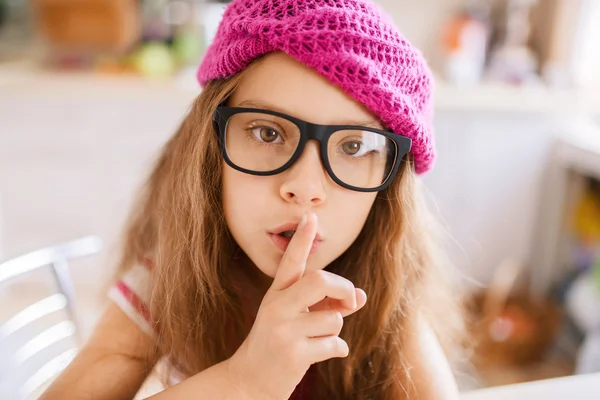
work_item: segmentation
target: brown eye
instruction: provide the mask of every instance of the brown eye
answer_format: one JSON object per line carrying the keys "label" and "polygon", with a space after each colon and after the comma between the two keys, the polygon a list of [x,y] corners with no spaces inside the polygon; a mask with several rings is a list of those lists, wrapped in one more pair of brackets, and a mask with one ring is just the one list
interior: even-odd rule
{"label": "brown eye", "polygon": [[262,142],[267,143],[277,143],[281,141],[281,137],[280,133],[276,130],[269,127],[264,126],[260,127],[255,127],[251,129],[252,134],[256,137],[256,139]]}
{"label": "brown eye", "polygon": [[355,155],[359,153],[361,149],[361,142],[352,141],[351,142],[347,142],[342,145],[342,150],[345,154],[350,155]]}
{"label": "brown eye", "polygon": [[278,132],[272,129],[268,128],[261,128],[260,131],[260,138],[266,142],[272,142],[276,140],[278,136]]}

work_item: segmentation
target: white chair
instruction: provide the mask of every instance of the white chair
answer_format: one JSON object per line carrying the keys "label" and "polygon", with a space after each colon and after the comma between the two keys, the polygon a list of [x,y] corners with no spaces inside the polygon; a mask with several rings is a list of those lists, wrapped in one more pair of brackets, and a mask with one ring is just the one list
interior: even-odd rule
{"label": "white chair", "polygon": [[[68,261],[78,258],[97,254],[102,248],[102,241],[97,236],[88,236],[69,242],[37,250],[0,263],[0,291],[8,289],[8,284],[19,278],[47,271],[50,278],[55,284],[55,293],[40,299],[11,315],[4,321],[0,321],[0,399],[21,399],[36,398],[47,384],[67,366],[76,353],[80,340],[78,333],[73,286],[68,269]],[[5,303],[1,307],[6,310],[10,306]]]}

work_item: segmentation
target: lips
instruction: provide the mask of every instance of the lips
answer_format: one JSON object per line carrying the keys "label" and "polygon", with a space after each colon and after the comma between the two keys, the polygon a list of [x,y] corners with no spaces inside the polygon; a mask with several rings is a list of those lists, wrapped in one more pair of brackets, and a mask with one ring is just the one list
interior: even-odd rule
{"label": "lips", "polygon": [[[287,223],[267,233],[273,243],[280,251],[285,252],[290,243],[293,236],[298,228],[299,222],[296,223]],[[312,245],[310,253],[312,253],[316,251],[324,239],[317,233]]]}

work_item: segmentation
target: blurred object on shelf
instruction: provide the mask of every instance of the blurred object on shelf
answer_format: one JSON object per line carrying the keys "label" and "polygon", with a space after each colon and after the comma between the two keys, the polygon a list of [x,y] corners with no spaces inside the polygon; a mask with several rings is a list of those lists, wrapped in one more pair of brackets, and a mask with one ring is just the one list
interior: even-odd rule
{"label": "blurred object on shelf", "polygon": [[169,1],[170,0],[145,0],[141,2],[142,7],[141,11],[142,15],[142,25],[141,40],[150,42],[155,41],[170,41],[172,38],[172,27],[164,18]]}
{"label": "blurred object on shelf", "polygon": [[206,45],[205,41],[206,33],[205,23],[202,19],[206,12],[203,2],[198,3],[198,0],[188,0],[184,1],[171,1],[167,9],[166,19],[175,27],[172,41],[170,44],[176,62],[180,65],[192,65],[195,67],[200,61],[204,53]]}
{"label": "blurred object on shelf", "polygon": [[443,35],[443,46],[445,54],[445,76],[448,81],[454,84],[477,84],[481,79],[485,69],[490,33],[490,3],[481,1],[471,1],[469,5],[448,22]]}
{"label": "blurred object on shelf", "polygon": [[538,63],[537,57],[529,46],[530,35],[532,28],[530,20],[532,9],[537,4],[539,0],[504,0],[498,9],[497,16],[498,27],[492,47],[487,73],[488,79],[514,84],[530,84],[539,82],[539,77],[537,73]]}
{"label": "blurred object on shelf", "polygon": [[581,334],[580,346],[577,352],[576,373],[587,373],[600,372],[600,182],[591,178],[586,179],[569,215],[571,264],[562,285],[563,299],[567,314]]}
{"label": "blurred object on shelf", "polygon": [[546,82],[553,87],[559,87],[600,88],[600,53],[597,49],[600,38],[600,2],[596,0],[541,0],[533,15],[535,27],[532,33],[531,44],[539,55],[541,65],[540,72]]}
{"label": "blurred object on shelf", "polygon": [[554,87],[568,87],[572,86],[571,68],[578,15],[580,11],[580,0],[543,0],[532,11],[533,28],[531,34],[530,46],[535,50],[539,57],[540,66],[539,71],[546,83]]}
{"label": "blurred object on shelf", "polygon": [[575,265],[572,266],[578,271],[586,271],[597,261],[600,256],[600,182],[588,178],[586,187],[575,205],[571,215],[572,245],[573,257]]}
{"label": "blurred object on shelf", "polygon": [[223,16],[226,6],[227,1],[223,1],[207,0],[203,5],[203,17],[204,24],[206,28],[206,42],[208,46],[211,43],[215,36],[220,22]]}
{"label": "blurred object on shelf", "polygon": [[595,266],[588,271],[581,274],[571,286],[566,295],[566,309],[569,315],[584,335],[584,340],[577,354],[576,373],[581,374],[600,372],[600,264],[600,260],[598,260]]}
{"label": "blurred object on shelf", "polygon": [[157,41],[144,43],[141,47],[137,49],[131,59],[134,69],[142,75],[149,77],[153,77],[170,76],[176,71],[176,64],[175,57],[170,48],[166,43]]}
{"label": "blurred object on shelf", "polygon": [[34,31],[32,17],[28,1],[22,0],[18,1],[0,0],[0,61],[18,58],[28,51],[26,49],[30,46],[34,36]]}
{"label": "blurred object on shelf", "polygon": [[176,60],[179,64],[186,65],[193,65],[198,64],[203,53],[204,49],[203,33],[202,30],[192,30],[186,31],[184,30],[177,34],[173,40],[172,49]]}
{"label": "blurred object on shelf", "polygon": [[488,289],[475,293],[468,306],[474,320],[471,329],[476,345],[474,363],[479,368],[486,369],[509,368],[521,368],[542,362],[546,356],[557,332],[562,315],[561,310],[556,303],[548,299],[539,301],[534,299],[524,287],[517,287],[516,283],[523,268],[522,263],[512,260],[505,260],[497,269]]}
{"label": "blurred object on shelf", "polygon": [[468,84],[481,81],[491,81],[505,84],[538,86],[544,83],[554,88],[570,88],[585,89],[600,88],[600,52],[596,51],[600,38],[600,0],[465,0],[457,3],[461,7],[446,23],[443,29],[442,49],[444,62],[440,73],[452,84]]}
{"label": "blurred object on shelf", "polygon": [[0,29],[2,29],[6,19],[8,10],[8,6],[6,0],[0,0]]}
{"label": "blurred object on shelf", "polygon": [[44,64],[48,67],[64,70],[90,70],[101,73],[114,74],[135,74],[151,78],[167,78],[199,62],[205,48],[204,42],[205,32],[203,20],[204,11],[201,0],[88,0],[75,2],[66,0],[35,0],[38,9],[40,30],[49,43],[44,59]]}
{"label": "blurred object on shelf", "polygon": [[205,49],[205,28],[200,16],[204,14],[204,6],[199,4],[198,0],[147,0],[144,4],[144,23],[142,33],[141,43],[128,59],[129,66],[143,76],[152,77],[166,77],[171,76],[181,69],[197,64],[200,60]]}
{"label": "blurred object on shelf", "polygon": [[102,52],[121,52],[131,47],[139,39],[140,23],[139,1],[135,0],[89,0],[81,1],[59,0],[35,0],[35,4],[40,32],[50,45],[58,51],[74,51],[92,54]]}
{"label": "blurred object on shelf", "polygon": [[580,20],[577,26],[575,45],[572,62],[573,64],[573,78],[575,86],[600,89],[600,51],[598,51],[600,39],[600,1],[596,0],[579,0],[582,4],[582,8],[580,12]]}

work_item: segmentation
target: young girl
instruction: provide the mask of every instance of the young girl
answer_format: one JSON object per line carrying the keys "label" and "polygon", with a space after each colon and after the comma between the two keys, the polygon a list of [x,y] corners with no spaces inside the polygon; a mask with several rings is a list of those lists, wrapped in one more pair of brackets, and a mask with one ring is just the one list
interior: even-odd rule
{"label": "young girl", "polygon": [[415,175],[429,171],[435,158],[432,125],[432,77],[423,57],[401,36],[385,14],[366,0],[234,0],[227,8],[217,34],[197,74],[203,89],[175,136],[166,145],[131,216],[116,284],[110,291],[111,302],[89,342],[42,398],[47,399],[132,399],[159,359],[167,361],[166,388],[155,399],[457,399],[457,389],[446,356],[453,354],[453,339],[460,319],[444,282],[441,258],[437,256]]}

